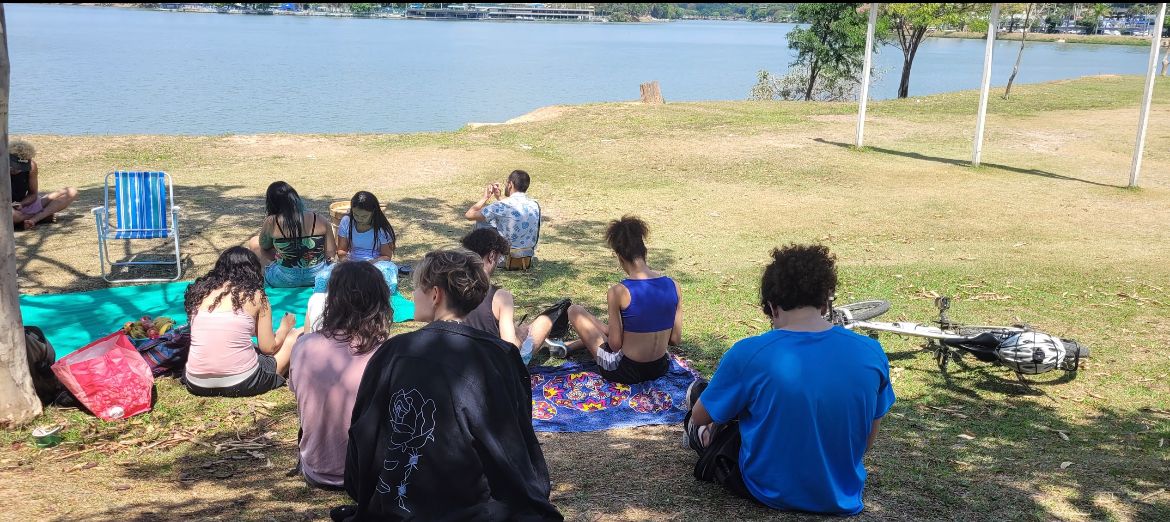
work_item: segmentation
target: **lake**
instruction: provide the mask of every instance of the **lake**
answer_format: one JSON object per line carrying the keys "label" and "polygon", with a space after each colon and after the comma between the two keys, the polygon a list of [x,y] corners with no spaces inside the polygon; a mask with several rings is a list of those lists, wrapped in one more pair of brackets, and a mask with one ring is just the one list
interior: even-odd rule
{"label": "lake", "polygon": [[[784,37],[794,25],[706,21],[634,24],[506,23],[203,14],[68,6],[6,4],[12,70],[10,131],[17,134],[160,134],[408,132],[454,130],[469,122],[500,122],[543,106],[637,99],[641,81],[659,80],[666,101],[745,99],[761,68],[782,74],[793,56]],[[1099,74],[1143,74],[1149,47],[1029,43],[1017,82],[1029,83]],[[979,87],[984,40],[929,39],[921,46],[913,68],[911,96]],[[896,95],[902,52],[886,46],[875,57],[880,77],[870,91],[875,99]],[[1006,83],[1019,42],[1001,42],[996,48],[993,85]]]}

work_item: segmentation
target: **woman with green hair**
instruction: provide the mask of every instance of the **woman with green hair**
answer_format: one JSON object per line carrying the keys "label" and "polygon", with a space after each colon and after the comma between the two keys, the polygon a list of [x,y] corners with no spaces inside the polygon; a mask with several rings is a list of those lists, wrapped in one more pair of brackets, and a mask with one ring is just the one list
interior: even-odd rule
{"label": "woman with green hair", "polygon": [[335,254],[335,240],[328,220],[311,211],[307,211],[299,195],[289,184],[283,181],[276,181],[268,187],[266,195],[267,216],[258,235],[250,240],[249,247],[265,265],[265,280],[270,287],[313,287],[315,276],[326,268]]}

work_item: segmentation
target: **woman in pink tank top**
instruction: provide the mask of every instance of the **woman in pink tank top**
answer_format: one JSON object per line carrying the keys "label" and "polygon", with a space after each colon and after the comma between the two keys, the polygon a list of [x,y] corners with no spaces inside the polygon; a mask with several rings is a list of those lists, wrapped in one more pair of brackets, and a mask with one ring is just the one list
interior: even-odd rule
{"label": "woman in pink tank top", "polygon": [[[193,395],[240,397],[258,395],[284,385],[288,370],[291,347],[300,333],[300,329],[294,329],[295,319],[292,314],[286,314],[275,333],[272,328],[272,310],[263,289],[262,267],[257,256],[245,247],[234,247],[223,252],[210,272],[194,281],[186,290],[185,305],[191,329],[191,347],[183,381]],[[258,345],[251,341],[255,335]]]}

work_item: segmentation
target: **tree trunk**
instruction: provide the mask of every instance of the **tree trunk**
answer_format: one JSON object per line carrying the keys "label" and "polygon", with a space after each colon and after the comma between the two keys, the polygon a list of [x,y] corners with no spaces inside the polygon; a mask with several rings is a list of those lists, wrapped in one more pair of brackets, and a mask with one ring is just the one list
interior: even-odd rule
{"label": "tree trunk", "polygon": [[908,98],[908,90],[910,75],[912,64],[912,59],[906,58],[903,65],[900,82],[897,95],[898,98]]}
{"label": "tree trunk", "polygon": [[810,101],[814,90],[816,80],[819,73],[819,63],[815,58],[810,67],[810,71],[808,83],[805,94],[805,101]]}
{"label": "tree trunk", "polygon": [[[33,387],[26,356],[25,340],[19,306],[19,298],[17,286],[13,228],[7,222],[0,226],[0,425],[20,425],[39,415],[43,409]],[[0,5],[0,158],[8,158],[9,81],[10,65],[8,53],[6,24],[4,9]],[[6,217],[11,208],[11,183],[0,181],[0,210]],[[9,179],[9,161],[0,161],[0,179]]]}
{"label": "tree trunk", "polygon": [[1033,4],[1029,3],[1026,9],[1026,15],[1021,37],[1021,42],[1017,57],[1011,74],[1008,80],[1003,96],[1004,100],[1008,98],[1014,80],[1017,75],[1021,61],[1027,34],[1028,34],[1029,22]]}
{"label": "tree trunk", "polygon": [[641,102],[648,104],[663,104],[664,101],[661,95],[660,87],[658,81],[653,81],[648,83],[644,83],[640,85],[641,97]]}
{"label": "tree trunk", "polygon": [[913,28],[912,32],[904,42],[908,47],[903,50],[904,54],[904,62],[898,92],[898,98],[907,98],[912,65],[916,54],[917,48],[920,44],[926,33],[926,27],[920,28]]}

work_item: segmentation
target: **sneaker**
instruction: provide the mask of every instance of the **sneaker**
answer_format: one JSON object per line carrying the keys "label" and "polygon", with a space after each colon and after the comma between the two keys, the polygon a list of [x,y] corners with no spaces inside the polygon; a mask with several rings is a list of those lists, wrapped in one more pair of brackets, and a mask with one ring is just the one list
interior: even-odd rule
{"label": "sneaker", "polygon": [[687,411],[689,411],[698,400],[702,393],[708,385],[708,382],[700,377],[695,380],[688,388],[686,392],[686,397]]}
{"label": "sneaker", "polygon": [[568,350],[566,344],[563,340],[559,339],[545,338],[544,345],[548,347],[551,356],[562,359],[566,358]]}

